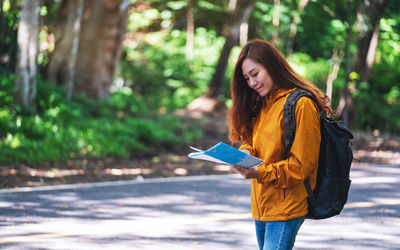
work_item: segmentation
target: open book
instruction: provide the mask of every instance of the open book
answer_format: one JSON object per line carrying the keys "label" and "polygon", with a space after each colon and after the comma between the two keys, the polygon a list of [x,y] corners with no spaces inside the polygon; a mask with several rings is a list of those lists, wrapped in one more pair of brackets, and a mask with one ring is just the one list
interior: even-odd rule
{"label": "open book", "polygon": [[188,155],[189,158],[205,160],[218,163],[232,165],[230,164],[241,166],[247,168],[255,167],[264,162],[264,161],[258,158],[245,153],[237,149],[222,142],[219,143],[210,148],[206,150],[202,150],[191,147],[190,148],[196,151]]}

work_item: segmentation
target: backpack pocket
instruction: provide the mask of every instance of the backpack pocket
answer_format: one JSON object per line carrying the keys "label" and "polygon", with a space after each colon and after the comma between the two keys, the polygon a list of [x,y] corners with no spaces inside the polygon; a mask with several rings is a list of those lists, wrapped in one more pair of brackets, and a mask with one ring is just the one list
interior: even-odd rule
{"label": "backpack pocket", "polygon": [[314,196],[308,199],[309,203],[309,209],[308,218],[318,219],[322,219],[331,217],[340,213],[344,206],[347,201],[349,188],[350,188],[351,180],[348,178],[340,178],[324,177],[322,182],[319,188],[318,192],[314,192]]}

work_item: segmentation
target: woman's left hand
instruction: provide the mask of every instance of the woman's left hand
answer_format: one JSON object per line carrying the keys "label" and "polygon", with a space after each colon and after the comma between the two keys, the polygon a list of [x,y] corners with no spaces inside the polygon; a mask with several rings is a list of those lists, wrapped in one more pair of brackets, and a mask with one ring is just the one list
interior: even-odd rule
{"label": "woman's left hand", "polygon": [[249,168],[245,168],[240,166],[234,165],[232,165],[235,170],[241,174],[244,178],[248,179],[253,178],[257,178],[258,176],[258,167]]}

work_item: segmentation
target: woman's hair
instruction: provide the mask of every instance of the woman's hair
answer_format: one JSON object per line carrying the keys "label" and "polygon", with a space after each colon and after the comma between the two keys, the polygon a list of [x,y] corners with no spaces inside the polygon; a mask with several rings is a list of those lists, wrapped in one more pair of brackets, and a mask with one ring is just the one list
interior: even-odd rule
{"label": "woman's hair", "polygon": [[244,59],[248,58],[262,65],[267,70],[273,81],[276,88],[284,88],[288,89],[295,88],[305,89],[312,93],[316,100],[320,111],[328,115],[332,112],[329,102],[329,98],[312,83],[308,81],[296,73],[290,66],[286,60],[276,48],[271,44],[265,41],[257,39],[247,43],[242,49],[236,64],[231,82],[231,86],[232,106],[228,117],[229,123],[229,138],[231,142],[252,143],[252,137],[254,121],[254,110],[261,98],[258,93],[249,87],[246,80],[243,75],[242,66]]}

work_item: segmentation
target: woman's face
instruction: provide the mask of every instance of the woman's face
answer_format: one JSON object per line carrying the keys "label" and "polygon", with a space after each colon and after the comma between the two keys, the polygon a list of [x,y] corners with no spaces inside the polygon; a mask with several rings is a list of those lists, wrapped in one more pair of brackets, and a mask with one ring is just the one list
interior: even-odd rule
{"label": "woman's face", "polygon": [[246,80],[249,87],[253,89],[261,96],[266,96],[274,87],[275,89],[275,85],[266,68],[262,65],[256,62],[249,58],[245,58],[242,64],[242,68],[243,76]]}

